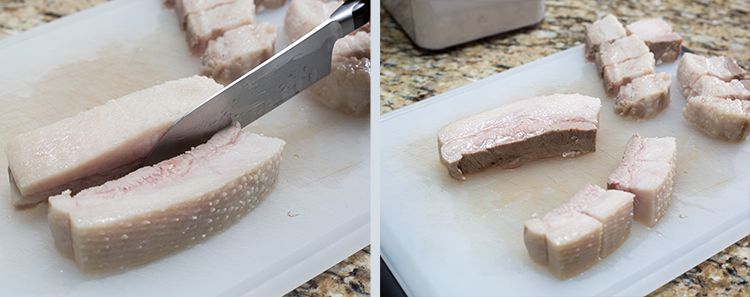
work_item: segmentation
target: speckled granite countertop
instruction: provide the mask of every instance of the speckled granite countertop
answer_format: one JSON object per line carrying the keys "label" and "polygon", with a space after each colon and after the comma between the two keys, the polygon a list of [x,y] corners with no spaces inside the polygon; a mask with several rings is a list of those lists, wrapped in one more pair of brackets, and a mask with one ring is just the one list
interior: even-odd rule
{"label": "speckled granite countertop", "polygon": [[[750,1],[723,1],[715,0],[693,1],[650,1],[577,0],[573,1],[546,1],[545,18],[540,24],[513,32],[498,35],[439,51],[419,50],[385,10],[381,8],[381,114],[473,82],[580,44],[584,43],[584,25],[611,13],[626,23],[649,17],[663,17],[684,39],[683,45],[700,55],[720,55],[733,56],[745,70],[750,70]],[[750,296],[750,236],[747,236],[709,259],[651,293],[650,296]]]}
{"label": "speckled granite countertop", "polygon": [[[290,297],[303,296],[370,296],[370,247],[368,246],[353,255],[337,264],[285,295]],[[57,19],[108,1],[106,0],[0,0],[0,39],[6,38]]]}

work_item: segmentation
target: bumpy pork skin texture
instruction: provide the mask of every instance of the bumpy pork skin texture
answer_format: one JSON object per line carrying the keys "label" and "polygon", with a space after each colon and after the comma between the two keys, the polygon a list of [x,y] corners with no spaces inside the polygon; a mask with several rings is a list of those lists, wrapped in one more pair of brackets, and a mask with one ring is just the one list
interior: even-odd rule
{"label": "bumpy pork skin texture", "polygon": [[679,58],[681,51],[681,45],[683,38],[677,33],[672,31],[671,26],[662,19],[657,18],[653,19],[647,19],[635,22],[626,26],[627,35],[635,34],[644,40],[649,49],[654,55],[657,64],[666,63],[671,63],[675,61]]}
{"label": "bumpy pork skin texture", "polygon": [[649,49],[645,43],[637,35],[630,35],[630,36],[619,39],[612,42],[606,42],[601,44],[599,51],[595,56],[595,64],[599,77],[603,79],[603,73],[604,67],[623,62],[627,60],[639,57],[649,52]]}
{"label": "bumpy pork skin texture", "polygon": [[585,26],[585,58],[587,62],[594,62],[596,54],[598,53],[600,45],[606,42],[610,42],[614,40],[619,39],[626,36],[626,30],[613,14],[609,14],[603,18]]}
{"label": "bumpy pork skin texture", "polygon": [[219,37],[215,40],[210,41],[207,49],[202,58],[201,74],[212,77],[218,82],[222,84],[227,85],[245,74],[267,60],[275,54],[275,50],[274,46],[277,34],[276,27],[268,23],[264,22],[259,24],[253,24],[247,25],[227,31],[224,35]]}
{"label": "bumpy pork skin texture", "polygon": [[233,2],[216,6],[212,8],[196,12],[187,16],[186,35],[186,39],[191,54],[202,55],[205,51],[210,41],[214,40],[228,31],[242,26],[254,23],[255,17],[255,5],[253,0],[237,0]]}
{"label": "bumpy pork skin texture", "polygon": [[637,119],[650,119],[654,117],[668,106],[671,101],[670,89],[671,83],[671,76],[665,73],[659,73],[657,74],[651,74],[634,79],[632,82],[621,88],[615,101],[614,110],[616,114],[623,116],[630,116]]}
{"label": "bumpy pork skin texture", "polygon": [[251,210],[263,199],[277,179],[284,141],[244,132],[236,124],[221,131],[206,143],[178,157],[133,172],[120,179],[108,182],[101,186],[87,189],[71,197],[69,191],[51,198],[48,220],[57,249],[65,256],[73,259],[81,271],[88,274],[108,272],[146,263],[198,242],[230,226]]}
{"label": "bumpy pork skin texture", "polygon": [[693,85],[703,76],[707,75],[717,77],[723,81],[728,82],[734,79],[742,79],[746,72],[740,67],[732,57],[726,57],[722,56],[707,58],[702,56],[689,53],[685,53],[680,60],[678,66],[676,79],[681,92],[687,97],[695,93],[692,89]]}
{"label": "bumpy pork skin texture", "polygon": [[692,123],[706,133],[711,136],[727,142],[740,142],[745,140],[750,134],[750,101],[740,100],[734,100],[708,96],[696,96],[688,98],[688,102],[686,106],[683,110],[683,116],[688,122]]}
{"label": "bumpy pork skin texture", "polygon": [[446,165],[449,173],[454,179],[465,180],[464,173],[471,173],[495,166],[503,168],[515,168],[526,162],[540,158],[556,156],[572,156],[595,151],[596,132],[598,128],[598,117],[602,102],[597,98],[574,94],[563,95],[557,94],[518,101],[452,122],[440,129],[438,133],[438,149],[442,163]]}
{"label": "bumpy pork skin texture", "polygon": [[537,218],[536,214],[524,224],[524,242],[529,254],[534,261],[548,267],[551,273],[560,279],[570,278],[593,266],[602,258],[606,257],[621,245],[630,236],[631,223],[633,215],[633,194],[615,190],[606,191],[597,186],[588,184],[582,187],[566,202],[551,211],[542,219]]}
{"label": "bumpy pork skin texture", "polygon": [[608,177],[607,183],[608,189],[615,189],[635,194],[634,203],[634,219],[647,227],[653,227],[666,212],[669,205],[674,181],[676,162],[676,143],[673,137],[657,138],[641,138],[639,134],[635,134],[628,141],[619,167]]}
{"label": "bumpy pork skin texture", "polygon": [[328,18],[338,7],[342,5],[344,1],[340,0],[325,1],[323,0],[295,0],[290,2],[285,15],[283,31],[288,41],[292,43],[312,30]]}
{"label": "bumpy pork skin texture", "polygon": [[603,86],[607,96],[610,97],[615,97],[619,92],[621,87],[626,85],[636,78],[654,73],[655,67],[654,57],[652,53],[648,52],[642,56],[624,61],[619,63],[604,67],[603,74]]}
{"label": "bumpy pork skin texture", "polygon": [[19,208],[32,206],[67,189],[75,192],[121,176],[137,168],[166,130],[184,114],[220,90],[222,86],[207,78],[195,76],[169,82],[127,95],[74,116],[17,136],[5,146],[10,171],[13,204]]}

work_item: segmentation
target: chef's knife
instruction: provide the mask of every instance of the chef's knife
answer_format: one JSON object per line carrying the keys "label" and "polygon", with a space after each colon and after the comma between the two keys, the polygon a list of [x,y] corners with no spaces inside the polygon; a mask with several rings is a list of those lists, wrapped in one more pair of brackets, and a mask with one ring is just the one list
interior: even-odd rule
{"label": "chef's knife", "polygon": [[369,22],[370,16],[369,0],[346,0],[327,20],[310,32],[268,60],[228,85],[219,92],[185,115],[168,129],[153,149],[144,164],[148,166],[181,154],[200,144],[205,142],[220,130],[230,125],[233,121],[237,121],[244,127],[275,108],[329,74],[331,70],[332,55],[334,43],[340,38]]}

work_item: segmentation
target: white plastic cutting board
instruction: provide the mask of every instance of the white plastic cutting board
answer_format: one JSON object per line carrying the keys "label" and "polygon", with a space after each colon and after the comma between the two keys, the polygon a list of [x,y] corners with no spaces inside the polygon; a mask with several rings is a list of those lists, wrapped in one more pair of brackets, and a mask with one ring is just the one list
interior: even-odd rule
{"label": "white plastic cutting board", "polygon": [[[236,296],[246,294],[269,296],[284,294],[324,271],[367,245],[369,241],[369,124],[368,118],[353,118],[326,107],[303,94],[294,98],[245,129],[284,139],[287,143],[279,179],[272,191],[258,207],[229,229],[201,243],[146,265],[111,274],[88,276],[82,275],[72,261],[61,256],[56,250],[46,222],[46,204],[30,210],[15,211],[10,204],[7,170],[0,172],[0,208],[0,296]],[[174,11],[163,10],[159,0],[122,0],[110,2],[4,40],[0,41],[0,147],[16,134],[49,124],[110,100],[166,81],[198,74],[200,59],[188,55],[183,33],[179,31]],[[258,13],[257,20],[276,24],[280,35],[277,51],[287,44],[281,29],[285,8]],[[0,158],[0,168],[8,167],[3,149]]]}
{"label": "white plastic cutting board", "polygon": [[[494,295],[523,296],[589,296],[644,295],[654,290],[750,233],[750,140],[737,144],[724,143],[708,136],[682,118],[681,112],[686,102],[674,81],[677,63],[659,65],[656,70],[673,75],[672,102],[666,110],[651,120],[641,121],[621,117],[613,113],[613,100],[605,96],[594,66],[583,61],[583,49],[579,46],[510,70],[384,115],[381,120],[381,254],[407,293],[414,296],[487,296]],[[677,173],[670,206],[666,214],[655,227],[650,229],[634,222],[631,236],[617,251],[580,275],[564,281],[557,280],[547,270],[530,259],[523,243],[523,223],[535,213],[542,215],[569,199],[576,190],[587,182],[605,187],[607,176],[618,166],[627,140],[637,131],[644,137],[675,136],[677,144]],[[438,158],[436,134],[439,129],[451,121],[513,101],[555,93],[579,93],[603,99],[596,152],[573,158],[550,158],[527,163],[513,170],[493,169],[470,175],[462,183],[451,178]]]}

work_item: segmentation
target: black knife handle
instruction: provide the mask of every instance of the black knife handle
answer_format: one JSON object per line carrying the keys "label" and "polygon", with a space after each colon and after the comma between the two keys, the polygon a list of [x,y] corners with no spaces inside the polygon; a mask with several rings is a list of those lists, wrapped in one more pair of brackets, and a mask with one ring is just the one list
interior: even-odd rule
{"label": "black knife handle", "polygon": [[370,0],[347,0],[335,11],[334,11],[330,17],[331,20],[337,22],[341,25],[343,35],[346,35],[366,24],[370,21]]}

